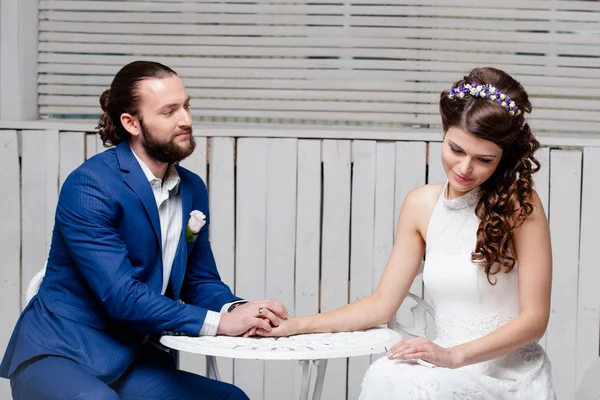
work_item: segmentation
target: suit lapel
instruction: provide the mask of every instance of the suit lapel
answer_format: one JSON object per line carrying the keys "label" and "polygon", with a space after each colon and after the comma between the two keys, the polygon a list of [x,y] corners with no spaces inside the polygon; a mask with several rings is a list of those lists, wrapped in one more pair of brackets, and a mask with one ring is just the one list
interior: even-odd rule
{"label": "suit lapel", "polygon": [[124,141],[117,146],[117,155],[121,169],[124,173],[124,181],[137,195],[143,203],[145,210],[150,220],[160,246],[162,246],[162,242],[158,210],[154,196],[150,185],[140,166],[130,148],[128,142]]}

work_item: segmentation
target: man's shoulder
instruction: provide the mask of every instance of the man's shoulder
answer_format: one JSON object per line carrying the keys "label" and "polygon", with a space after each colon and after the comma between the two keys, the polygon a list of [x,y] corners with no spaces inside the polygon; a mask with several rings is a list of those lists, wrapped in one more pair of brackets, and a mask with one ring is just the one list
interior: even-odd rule
{"label": "man's shoulder", "polygon": [[86,160],[78,167],[70,173],[65,184],[69,182],[73,183],[82,180],[93,180],[97,179],[104,181],[118,176],[117,173],[119,170],[118,162],[115,148],[110,148],[100,153],[95,155]]}

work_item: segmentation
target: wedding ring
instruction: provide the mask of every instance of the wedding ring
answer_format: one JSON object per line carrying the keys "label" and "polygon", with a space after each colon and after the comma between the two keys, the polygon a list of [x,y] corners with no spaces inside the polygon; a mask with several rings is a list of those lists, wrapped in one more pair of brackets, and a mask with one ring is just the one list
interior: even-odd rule
{"label": "wedding ring", "polygon": [[263,313],[263,308],[259,308],[258,310],[258,314],[260,317]]}

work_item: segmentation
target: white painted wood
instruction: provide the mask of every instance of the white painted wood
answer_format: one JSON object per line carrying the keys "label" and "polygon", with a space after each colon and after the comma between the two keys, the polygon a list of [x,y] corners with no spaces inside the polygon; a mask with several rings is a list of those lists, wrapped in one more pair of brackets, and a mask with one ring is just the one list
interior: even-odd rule
{"label": "white painted wood", "polygon": [[[297,168],[297,201],[296,224],[296,248],[295,255],[296,259],[295,280],[295,316],[302,317],[319,313],[320,267],[321,220],[321,140],[307,140],[299,139],[298,143]],[[294,378],[294,398],[299,398],[301,386],[301,373],[297,371]],[[316,377],[313,373],[313,382]]]}
{"label": "white painted wood", "polygon": [[[297,139],[269,139],[267,143],[267,165],[266,267],[265,283],[266,289],[266,297],[276,299],[281,302],[293,313],[295,306],[294,284],[296,233],[296,211],[297,165],[298,143]],[[264,400],[294,399],[294,390],[295,374],[300,370],[295,362],[289,361],[274,363],[265,363],[264,392]]]}
{"label": "white painted wood", "polygon": [[187,158],[181,161],[180,165],[186,168],[200,176],[208,187],[207,172],[207,138],[203,136],[198,136],[194,135],[194,139],[196,143],[196,147],[193,153]]}
{"label": "white painted wood", "polygon": [[[209,227],[209,232],[212,248],[217,264],[218,270],[222,280],[233,290],[235,289],[235,167],[235,138],[210,138],[210,162],[208,187],[211,223]],[[224,382],[233,383],[233,360],[218,357],[217,362],[221,378]]]}
{"label": "white painted wood", "polygon": [[[265,298],[266,246],[267,186],[267,139],[247,139],[243,138],[237,141],[236,245],[236,263],[235,278],[236,294],[251,301]],[[234,364],[234,383],[242,388],[251,399],[264,399],[264,361],[236,360]]]}
{"label": "white painted wood", "polygon": [[576,384],[578,387],[586,373],[599,358],[600,354],[600,294],[597,285],[600,280],[600,273],[597,267],[600,256],[600,250],[598,238],[598,228],[600,224],[600,211],[597,206],[600,195],[598,184],[600,180],[600,148],[585,148],[583,152],[583,168],[581,202],[581,224],[579,250],[579,263],[577,315],[577,380]]}
{"label": "white painted wood", "polygon": [[[377,158],[377,141],[352,141],[352,148],[352,184],[350,260],[350,298],[351,302],[370,295],[373,290],[373,281],[374,255],[375,193]],[[348,374],[347,397],[352,398],[358,398],[361,388],[362,379],[371,362],[371,356],[355,357],[348,360]]]}
{"label": "white painted wood", "polygon": [[22,213],[22,240],[21,305],[26,306],[24,297],[29,281],[43,266],[47,258],[51,239],[51,233],[54,226],[54,218],[58,197],[59,167],[59,131],[27,131],[22,133],[22,166],[21,191]]}
{"label": "white painted wood", "polygon": [[[0,131],[0,179],[4,187],[3,194],[0,198],[0,209],[2,213],[2,224],[0,224],[0,254],[2,254],[3,266],[0,270],[0,314],[0,319],[3,323],[0,332],[0,348],[5,349],[7,345],[21,310],[20,302],[21,282],[21,213],[20,178],[18,140],[16,131]],[[11,398],[10,383],[6,380],[0,384],[0,398]]]}
{"label": "white painted wood", "polygon": [[[540,170],[533,176],[534,182],[534,187],[542,203],[547,219],[549,215],[550,185],[550,149],[547,147],[541,147],[535,154],[535,156],[540,163]],[[545,350],[546,346],[546,333],[539,341],[539,343]]]}
{"label": "white painted wood", "polygon": [[[399,14],[409,16],[421,16],[427,13],[432,13],[439,17],[465,17],[519,19],[519,14],[515,14],[514,10],[509,8],[478,9],[468,8],[436,6],[431,8],[389,5],[384,8],[375,6],[361,6],[345,5],[343,9],[338,5],[327,5],[315,4],[305,5],[289,4],[283,5],[259,4],[240,4],[233,10],[229,4],[209,4],[201,3],[179,3],[177,11],[181,12],[218,13],[258,13],[304,15],[302,14],[339,15],[342,9],[348,14],[377,15]],[[123,3],[117,3],[105,1],[97,1],[85,3],[74,3],[70,1],[40,1],[40,10],[98,11],[104,10],[113,11],[173,12],[173,5],[168,3],[154,3],[130,1]],[[535,20],[546,20],[554,18],[563,20],[586,21],[593,21],[598,22],[599,18],[592,13],[546,10],[539,10],[528,18]]]}
{"label": "white painted wood", "polygon": [[[196,131],[201,130],[203,136],[218,137],[290,137],[302,139],[362,139],[369,140],[441,142],[442,136],[439,129],[406,127],[400,128],[378,127],[366,127],[350,126],[346,127],[332,126],[327,127],[293,126],[285,123],[268,125],[252,123],[247,123],[233,126],[216,122],[211,124],[206,122],[193,125]],[[83,120],[67,120],[47,119],[49,120],[25,121],[6,121],[0,120],[0,129],[19,130],[49,130],[94,132],[96,123]],[[600,147],[600,136],[595,133],[588,133],[576,132],[570,133],[555,130],[535,135],[543,146],[554,147],[574,146],[579,147]]]}
{"label": "white painted wood", "polygon": [[558,398],[574,398],[576,381],[577,339],[577,304],[580,216],[581,170],[582,156],[580,151],[552,150],[550,154],[551,173],[550,190],[550,227],[553,251],[553,283],[550,320],[547,331],[547,352],[553,364],[554,387]]}
{"label": "white painted wood", "polygon": [[[470,7],[474,6],[484,8],[498,8],[497,3],[482,3],[476,0],[461,0],[455,2],[451,0],[434,0],[430,1],[412,0],[402,2],[403,4],[410,5],[433,6],[465,6]],[[551,10],[581,10],[585,11],[594,10],[598,10],[598,6],[593,4],[591,5],[584,1],[575,1],[570,0],[566,1],[553,1]],[[517,9],[522,9],[547,10],[550,8],[547,1],[541,0],[528,0],[524,1],[510,0],[506,0],[506,7],[511,7]],[[149,2],[182,3],[211,3],[211,0],[149,0]],[[397,5],[394,0],[365,0],[363,4]],[[316,0],[310,4],[332,4],[327,0]],[[293,0],[281,0],[280,3],[297,3]],[[262,1],[257,3],[269,3],[269,1]],[[77,0],[69,0],[73,2]]]}
{"label": "white painted wood", "polygon": [[446,182],[447,178],[443,167],[441,159],[442,143],[429,143],[428,148],[428,167],[427,184],[437,184]]}
{"label": "white painted wood", "polygon": [[85,161],[85,133],[81,132],[60,132],[59,137],[59,191],[65,180],[69,174]]}
{"label": "white painted wood", "polygon": [[85,158],[86,160],[92,157],[92,156],[96,154],[96,138],[97,134],[91,133],[86,133],[85,136]]}
{"label": "white painted wood", "polygon": [[36,0],[1,0],[0,5],[2,12],[0,16],[0,80],[1,84],[0,99],[0,119],[14,119],[19,120],[36,119],[38,115],[36,105],[37,93],[36,89],[37,67],[38,5]]}
{"label": "white painted wood", "polygon": [[[321,312],[333,310],[348,303],[350,213],[351,189],[351,141],[343,141],[325,140],[322,145],[323,153],[323,205],[321,263]],[[323,389],[323,398],[333,400],[346,398],[347,359],[339,359],[329,361]]]}
{"label": "white painted wood", "polygon": [[[196,147],[193,153],[187,158],[180,163],[181,166],[188,169],[201,177],[207,185],[207,137],[202,137],[194,136],[196,143]],[[194,354],[187,352],[179,352],[179,369],[205,376],[207,376],[207,368],[206,357],[202,355]],[[213,219],[211,214],[211,223],[208,229],[212,229],[213,225],[212,223]],[[231,376],[223,375],[223,378]]]}
{"label": "white painted wood", "polygon": [[[427,144],[423,142],[397,142],[395,146],[395,161],[396,165],[395,178],[394,234],[395,235],[400,212],[404,201],[410,191],[425,184],[426,180],[427,164]],[[398,321],[407,326],[412,326],[413,322],[412,313],[409,309],[415,304],[410,300],[402,304],[396,315]],[[422,277],[419,275],[411,285],[410,292],[423,298],[423,284]]]}

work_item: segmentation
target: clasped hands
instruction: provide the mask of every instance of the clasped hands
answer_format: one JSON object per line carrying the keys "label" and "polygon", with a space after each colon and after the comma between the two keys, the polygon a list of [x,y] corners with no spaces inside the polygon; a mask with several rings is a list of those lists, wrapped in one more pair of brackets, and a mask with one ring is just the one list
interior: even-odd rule
{"label": "clasped hands", "polygon": [[282,320],[288,319],[288,313],[286,307],[278,301],[271,299],[252,301],[240,305],[230,312],[222,314],[218,329],[216,334],[230,336],[238,336],[243,335],[244,337],[253,336],[260,330],[260,332],[272,332],[274,327],[279,327]]}

